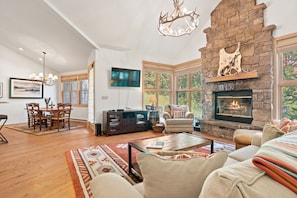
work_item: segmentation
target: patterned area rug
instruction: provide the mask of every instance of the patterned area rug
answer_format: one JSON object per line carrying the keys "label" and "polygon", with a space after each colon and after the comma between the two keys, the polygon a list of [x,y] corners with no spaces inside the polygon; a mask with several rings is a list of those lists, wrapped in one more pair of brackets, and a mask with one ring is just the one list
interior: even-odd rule
{"label": "patterned area rug", "polygon": [[76,197],[93,197],[92,193],[90,189],[90,181],[96,176],[108,172],[113,172],[118,174],[128,180],[131,184],[135,184],[137,180],[132,178],[128,176],[128,164],[110,148],[106,145],[91,147],[83,149],[71,150],[66,152],[66,157],[73,182],[76,193]]}
{"label": "patterned area rug", "polygon": [[[103,145],[81,149],[71,150],[66,152],[66,157],[76,193],[76,197],[93,197],[89,184],[92,179],[96,176],[103,173],[110,172],[114,172],[120,175],[125,178],[131,183],[133,184],[138,182],[136,178],[131,177],[128,173],[128,146],[126,142],[122,143]],[[222,150],[226,150],[227,152],[231,152],[235,150],[235,145],[216,141],[214,143],[214,148],[215,152]],[[210,153],[210,146],[206,146],[195,150],[201,152]],[[133,156],[131,161],[136,162],[136,156],[139,151],[133,149],[132,152]]]}
{"label": "patterned area rug", "polygon": [[[37,128],[36,126],[35,131],[33,127],[29,128],[28,129],[28,125],[25,123],[21,123],[23,124],[16,124],[4,126],[7,128],[13,129],[20,132],[36,135],[38,136],[43,135],[55,133],[66,131],[69,131],[67,127],[65,128],[60,129],[59,131],[56,129],[50,130],[47,128],[42,127],[41,131],[40,131],[38,126]],[[71,126],[70,129],[71,130],[83,127],[84,126],[78,126],[74,125],[76,126]]]}

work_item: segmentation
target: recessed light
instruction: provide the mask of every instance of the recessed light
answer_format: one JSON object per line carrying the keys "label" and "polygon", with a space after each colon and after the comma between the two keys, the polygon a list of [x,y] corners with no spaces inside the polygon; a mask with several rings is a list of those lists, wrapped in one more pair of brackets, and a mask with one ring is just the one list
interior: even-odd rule
{"label": "recessed light", "polygon": [[23,51],[25,50],[21,47],[17,48],[21,51]]}

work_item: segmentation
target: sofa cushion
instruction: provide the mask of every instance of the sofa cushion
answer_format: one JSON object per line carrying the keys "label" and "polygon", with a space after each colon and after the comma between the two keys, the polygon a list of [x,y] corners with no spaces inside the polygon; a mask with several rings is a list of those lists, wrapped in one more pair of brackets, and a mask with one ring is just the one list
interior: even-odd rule
{"label": "sofa cushion", "polygon": [[229,154],[229,158],[231,158],[239,162],[252,158],[257,152],[259,149],[259,147],[254,145],[251,145],[244,147],[234,151]]}
{"label": "sofa cushion", "polygon": [[178,118],[180,119],[176,118],[178,119],[167,119],[166,122],[167,125],[185,125],[189,126],[187,125],[191,125],[193,124],[193,120],[191,119],[186,119]]}
{"label": "sofa cushion", "polygon": [[222,167],[225,162],[227,158],[227,154],[224,150],[206,157],[196,156],[190,158],[182,159],[171,159],[172,157],[168,159],[164,159],[164,157],[160,157],[158,154],[154,153],[146,154],[148,153],[141,153],[137,155],[137,161],[139,165],[143,178],[144,192],[144,196],[147,197],[177,198],[182,197],[198,197],[200,193],[203,183],[208,174],[217,168]]}
{"label": "sofa cushion", "polygon": [[266,124],[263,129],[263,133],[261,141],[261,145],[270,140],[281,136],[285,133],[282,130],[275,126],[270,124]]}
{"label": "sofa cushion", "polygon": [[251,159],[242,162],[223,167],[218,169],[214,171],[209,175],[205,181],[199,198],[215,198],[219,197],[230,198],[252,198],[257,197],[266,198],[280,198],[278,197],[287,198],[291,198],[296,197],[296,194],[292,191],[269,177],[265,172],[259,169],[253,165]]}

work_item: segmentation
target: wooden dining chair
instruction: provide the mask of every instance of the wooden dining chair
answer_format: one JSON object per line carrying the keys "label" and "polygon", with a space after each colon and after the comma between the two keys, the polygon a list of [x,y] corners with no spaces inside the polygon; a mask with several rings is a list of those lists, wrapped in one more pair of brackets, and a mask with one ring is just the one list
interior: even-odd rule
{"label": "wooden dining chair", "polygon": [[63,127],[66,127],[67,126],[70,131],[70,119],[72,107],[72,105],[68,103],[65,103],[64,106],[63,122]]}
{"label": "wooden dining chair", "polygon": [[39,130],[41,131],[42,126],[45,125],[43,126],[47,127],[48,121],[48,117],[44,115],[43,114],[40,110],[39,107],[39,103],[27,103],[26,105],[28,117],[28,127],[31,128],[29,127],[33,126],[35,131],[36,126],[39,125]]}
{"label": "wooden dining chair", "polygon": [[59,131],[62,125],[63,119],[64,110],[64,106],[62,105],[57,105],[57,109],[59,110],[52,112],[52,115],[50,119],[51,119],[50,121],[51,125],[50,123],[50,129],[52,130],[54,128],[58,129],[58,131]]}
{"label": "wooden dining chair", "polygon": [[28,128],[31,128],[29,127],[34,126],[35,121],[35,117],[37,113],[34,108],[38,103],[27,103],[26,106],[28,121]]}
{"label": "wooden dining chair", "polygon": [[57,105],[58,111],[57,110],[51,118],[51,128],[53,127],[58,129],[58,132],[62,127],[63,129],[66,125],[67,124],[69,131],[70,129],[70,120],[71,110],[72,108],[71,104],[65,104],[59,103],[61,104]]}

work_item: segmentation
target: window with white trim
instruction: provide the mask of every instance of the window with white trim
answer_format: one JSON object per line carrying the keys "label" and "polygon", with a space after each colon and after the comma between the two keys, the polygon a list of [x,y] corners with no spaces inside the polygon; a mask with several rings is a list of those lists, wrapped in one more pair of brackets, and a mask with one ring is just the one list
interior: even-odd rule
{"label": "window with white trim", "polygon": [[62,102],[65,103],[70,103],[74,106],[87,106],[88,104],[88,74],[86,73],[84,74],[77,74],[65,76],[61,76]]}
{"label": "window with white trim", "polygon": [[275,114],[275,118],[280,119],[282,118],[297,119],[297,58],[297,34],[290,35],[275,39],[275,66],[276,64],[275,71],[275,85],[274,87],[275,91],[274,104],[276,108],[274,112]]}

